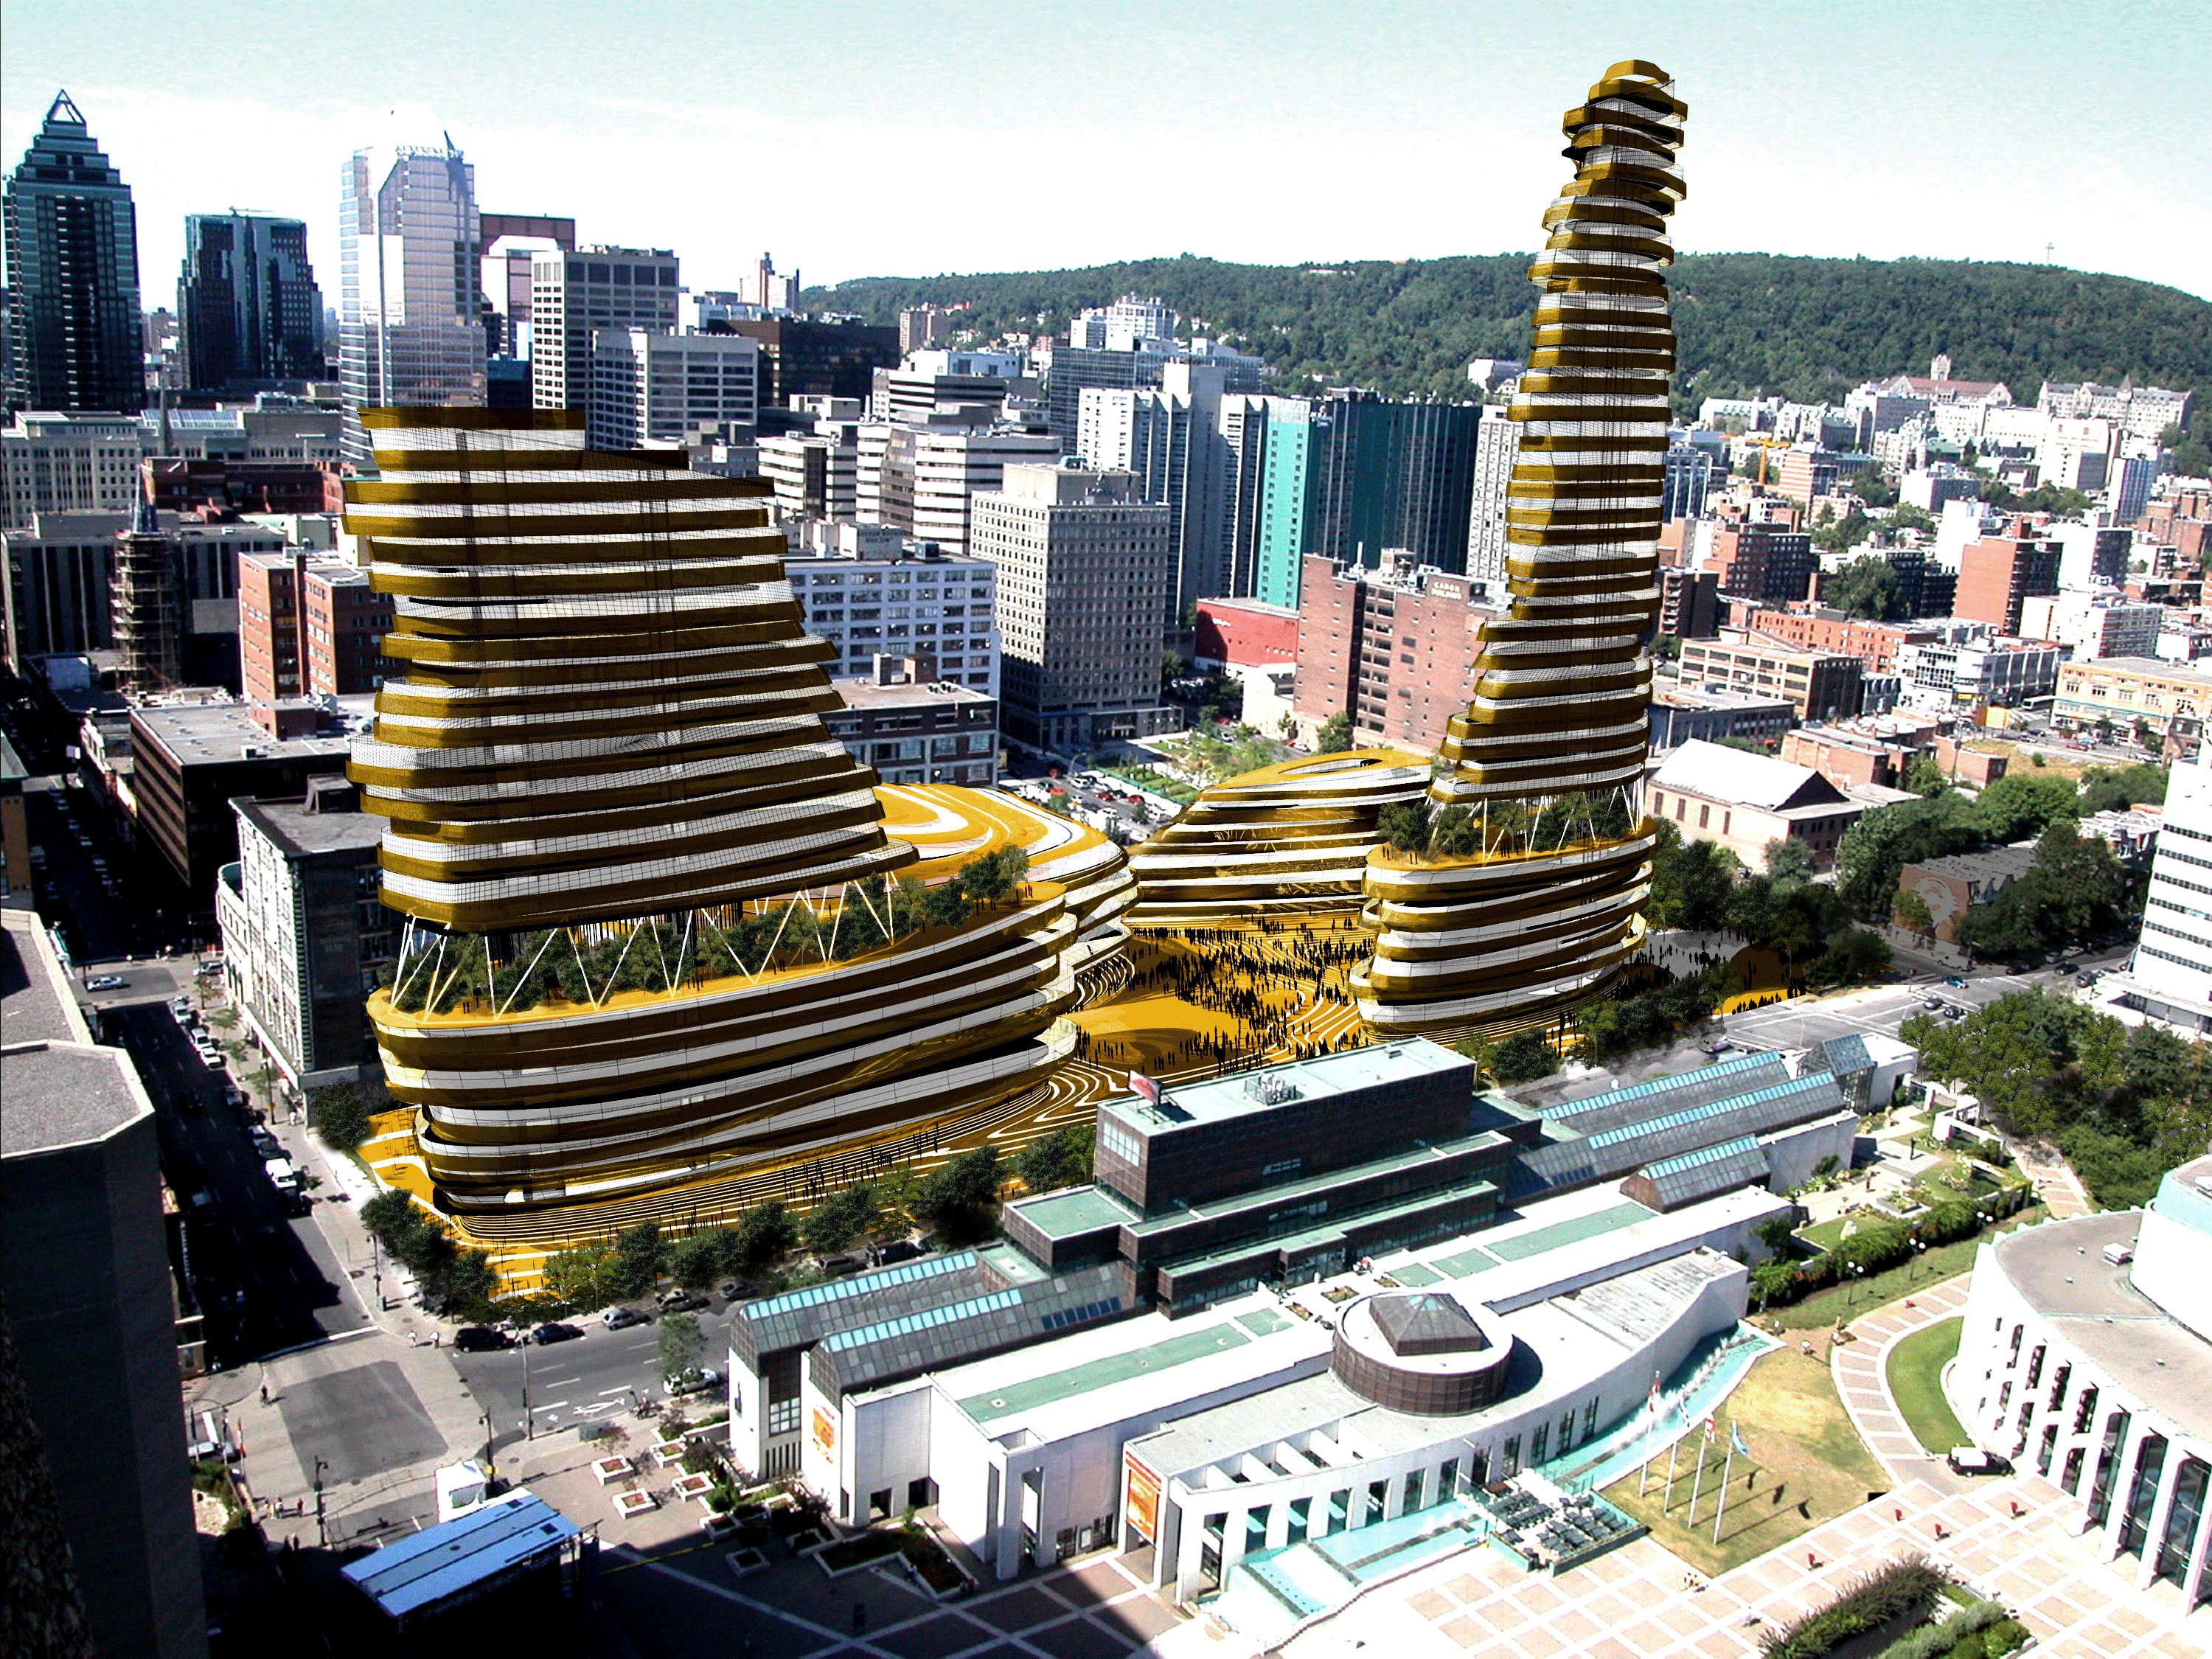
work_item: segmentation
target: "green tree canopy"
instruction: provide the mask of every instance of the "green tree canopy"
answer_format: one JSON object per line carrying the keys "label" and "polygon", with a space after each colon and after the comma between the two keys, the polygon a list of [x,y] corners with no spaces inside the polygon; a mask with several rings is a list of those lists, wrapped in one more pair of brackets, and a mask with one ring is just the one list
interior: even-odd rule
{"label": "green tree canopy", "polygon": [[818,1255],[830,1255],[842,1250],[875,1222],[878,1209],[872,1189],[863,1183],[840,1188],[825,1195],[808,1211],[800,1229],[807,1249]]}
{"label": "green tree canopy", "polygon": [[623,1230],[616,1235],[611,1285],[613,1300],[628,1300],[642,1295],[650,1290],[659,1275],[666,1257],[666,1246],[658,1224],[648,1220]]}
{"label": "green tree canopy", "polygon": [[[1853,617],[1880,620],[1899,620],[1906,609],[1900,598],[1900,578],[1887,559],[1871,554],[1856,558],[1824,580],[1820,589],[1821,602]],[[1862,526],[1867,521],[1853,511]]]}
{"label": "green tree canopy", "polygon": [[1349,750],[1352,741],[1352,723],[1349,713],[1339,711],[1321,721],[1316,728],[1315,742],[1316,753],[1334,753]]}
{"label": "green tree canopy", "polygon": [[1984,790],[1975,807],[1983,833],[1990,840],[2008,843],[2038,836],[2057,820],[2079,817],[2079,799],[2075,783],[2062,774],[2030,772],[2008,773]]}

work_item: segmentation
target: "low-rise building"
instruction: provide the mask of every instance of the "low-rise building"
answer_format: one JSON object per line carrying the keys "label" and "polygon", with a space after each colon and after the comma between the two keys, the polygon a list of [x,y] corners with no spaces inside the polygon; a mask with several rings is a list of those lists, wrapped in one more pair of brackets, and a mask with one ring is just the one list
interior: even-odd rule
{"label": "low-rise building", "polygon": [[2093,593],[2079,590],[2062,590],[2058,594],[2028,598],[2022,606],[2021,634],[2025,639],[2048,641],[2067,647],[2069,661],[2092,661],[2113,657],[2151,657],[2157,654],[2159,640],[2170,611],[2166,606],[2131,603],[2113,593]]}
{"label": "low-rise building", "polygon": [[1705,690],[1675,681],[1661,681],[1656,684],[1650,708],[1650,745],[1654,753],[1664,753],[1695,738],[1715,743],[1726,737],[1761,743],[1776,743],[1796,723],[1796,706],[1786,698]]}
{"label": "low-rise building", "polygon": [[2106,723],[2124,732],[2141,721],[2171,746],[2193,746],[2200,740],[2208,708],[2212,710],[2212,673],[2191,671],[2151,657],[2120,657],[2063,665],[2057,673],[2053,720],[2063,731],[2077,732]]}
{"label": "low-rise building", "polygon": [[1675,750],[1645,783],[1645,811],[1674,823],[1685,841],[1709,841],[1729,848],[1751,869],[1764,867],[1767,843],[1777,839],[1800,842],[1810,850],[1816,867],[1832,864],[1838,840],[1865,811],[1820,775],[1805,767],[1711,743],[1693,740]]}
{"label": "low-rise building", "polygon": [[985,692],[937,677],[928,658],[882,656],[872,677],[832,679],[832,685],[844,702],[844,710],[823,714],[824,726],[857,759],[873,767],[885,784],[945,783],[988,787],[998,773],[997,702]]}
{"label": "low-rise building", "polygon": [[1899,651],[1899,667],[1905,702],[1923,708],[1985,706],[2014,708],[2050,695],[2057,683],[2064,652],[2060,646],[2043,641],[1987,636],[1960,641],[1937,640],[1906,645]]}
{"label": "low-rise building", "polygon": [[193,915],[212,915],[217,870],[238,859],[238,819],[230,805],[234,799],[301,799],[313,776],[344,772],[352,729],[364,728],[372,713],[368,698],[349,699],[334,716],[307,702],[146,704],[131,709],[131,796],[126,803],[137,837],[158,852],[186,890],[187,902]]}
{"label": "low-rise building", "polygon": [[305,799],[296,801],[232,800],[240,857],[218,872],[215,910],[228,981],[246,1023],[287,1082],[301,1091],[357,1079],[377,1056],[364,1006],[382,967],[394,960],[401,919],[381,904],[377,853],[387,820],[361,812],[354,785],[336,775],[309,778]]}
{"label": "low-rise building", "polygon": [[1830,608],[1796,611],[1760,607],[1746,611],[1739,607],[1730,619],[1731,624],[1810,652],[1857,656],[1870,674],[1894,672],[1902,646],[1938,638],[1936,629],[1910,623],[1886,623],[1861,620]]}
{"label": "low-rise building", "polygon": [[1956,944],[1956,925],[1972,906],[1987,903],[2033,868],[2036,849],[2033,842],[1944,856],[1904,865],[1899,872],[1899,890],[1917,895],[1928,907],[1937,941]]}
{"label": "low-rise building", "polygon": [[1682,684],[1715,691],[1731,691],[1789,700],[1801,719],[1837,720],[1856,715],[1862,708],[1865,665],[1856,654],[1803,649],[1748,633],[1725,629],[1717,641],[1684,641],[1678,670]]}

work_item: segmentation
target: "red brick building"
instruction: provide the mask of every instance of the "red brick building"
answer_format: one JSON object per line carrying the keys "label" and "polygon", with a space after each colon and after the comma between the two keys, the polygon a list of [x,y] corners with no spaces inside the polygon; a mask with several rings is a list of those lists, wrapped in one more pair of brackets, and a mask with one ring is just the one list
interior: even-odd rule
{"label": "red brick building", "polygon": [[155,457],[141,462],[144,497],[160,509],[181,512],[211,507],[228,513],[287,514],[337,513],[343,511],[343,487],[336,469],[318,462],[228,459],[221,458]]}
{"label": "red brick building", "polygon": [[370,591],[367,573],[356,566],[325,561],[310,563],[306,551],[241,556],[239,571],[239,629],[242,691],[249,703],[324,695],[348,696],[374,691],[396,667],[381,655],[381,641],[392,625],[392,601]]}
{"label": "red brick building", "polygon": [[1442,744],[1449,717],[1464,710],[1474,693],[1473,669],[1480,626],[1494,612],[1473,599],[1469,578],[1431,568],[1382,570],[1339,564],[1317,555],[1303,562],[1295,705],[1300,724],[1310,727],[1340,712],[1352,715],[1355,746],[1376,742],[1432,753]]}
{"label": "red brick building", "polygon": [[1967,544],[1963,550],[1954,612],[1957,618],[1987,623],[2008,637],[2019,635],[2025,599],[2057,593],[2060,548],[2058,543],[2027,537],[1986,538]]}
{"label": "red brick building", "polygon": [[1812,652],[1858,656],[1870,673],[1895,673],[1899,650],[1904,644],[1933,641],[1937,630],[1854,619],[1834,611],[1789,611],[1758,608],[1731,617],[1732,623]]}
{"label": "red brick building", "polygon": [[1204,599],[1196,604],[1196,657],[1200,665],[1219,665],[1233,668],[1291,665],[1297,660],[1299,611],[1249,599]]}

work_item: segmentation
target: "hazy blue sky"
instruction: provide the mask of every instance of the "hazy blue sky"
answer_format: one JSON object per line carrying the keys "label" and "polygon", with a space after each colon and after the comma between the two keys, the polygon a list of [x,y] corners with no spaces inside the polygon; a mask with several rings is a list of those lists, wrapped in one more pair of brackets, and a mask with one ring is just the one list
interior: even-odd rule
{"label": "hazy blue sky", "polygon": [[173,295],[184,213],[240,205],[303,216],[326,294],[336,295],[336,188],[341,159],[379,134],[393,104],[428,105],[474,165],[483,208],[574,215],[584,240],[673,246],[691,289],[723,285],[763,248],[809,279],[1058,266],[1181,252],[1262,262],[1497,252],[1534,246],[1538,216],[1565,175],[1556,119],[1613,59],[1643,56],[1669,68],[1692,110],[1677,240],[1685,250],[2043,260],[2147,278],[2212,297],[2212,137],[2203,82],[2212,53],[2212,1],[1865,0],[1856,5],[1565,0],[1054,5],[942,0],[656,5],[636,0],[386,0],[323,6],[270,0],[8,0],[0,82],[0,150],[12,167],[57,86],[67,86],[136,192],[149,305]]}

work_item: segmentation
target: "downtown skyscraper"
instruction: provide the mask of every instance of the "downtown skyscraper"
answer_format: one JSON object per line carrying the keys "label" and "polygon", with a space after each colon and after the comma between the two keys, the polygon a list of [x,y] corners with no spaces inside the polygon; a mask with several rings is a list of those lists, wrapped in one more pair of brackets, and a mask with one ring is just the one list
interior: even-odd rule
{"label": "downtown skyscraper", "polygon": [[356,151],[342,168],[340,356],[348,459],[367,462],[372,450],[360,427],[359,410],[372,407],[481,407],[486,401],[486,340],[477,292],[480,224],[472,169],[446,135],[434,143],[398,142]]}
{"label": "downtown skyscraper", "polygon": [[64,91],[50,106],[38,135],[4,188],[4,231],[11,367],[5,398],[11,410],[137,411],[145,402],[135,211],[130,189],[89,134],[85,118]]}
{"label": "downtown skyscraper", "polygon": [[306,226],[297,219],[236,212],[186,216],[185,251],[179,283],[178,307],[185,386],[192,389],[217,392],[231,383],[318,379],[326,372],[320,341],[323,301],[307,255]]}

